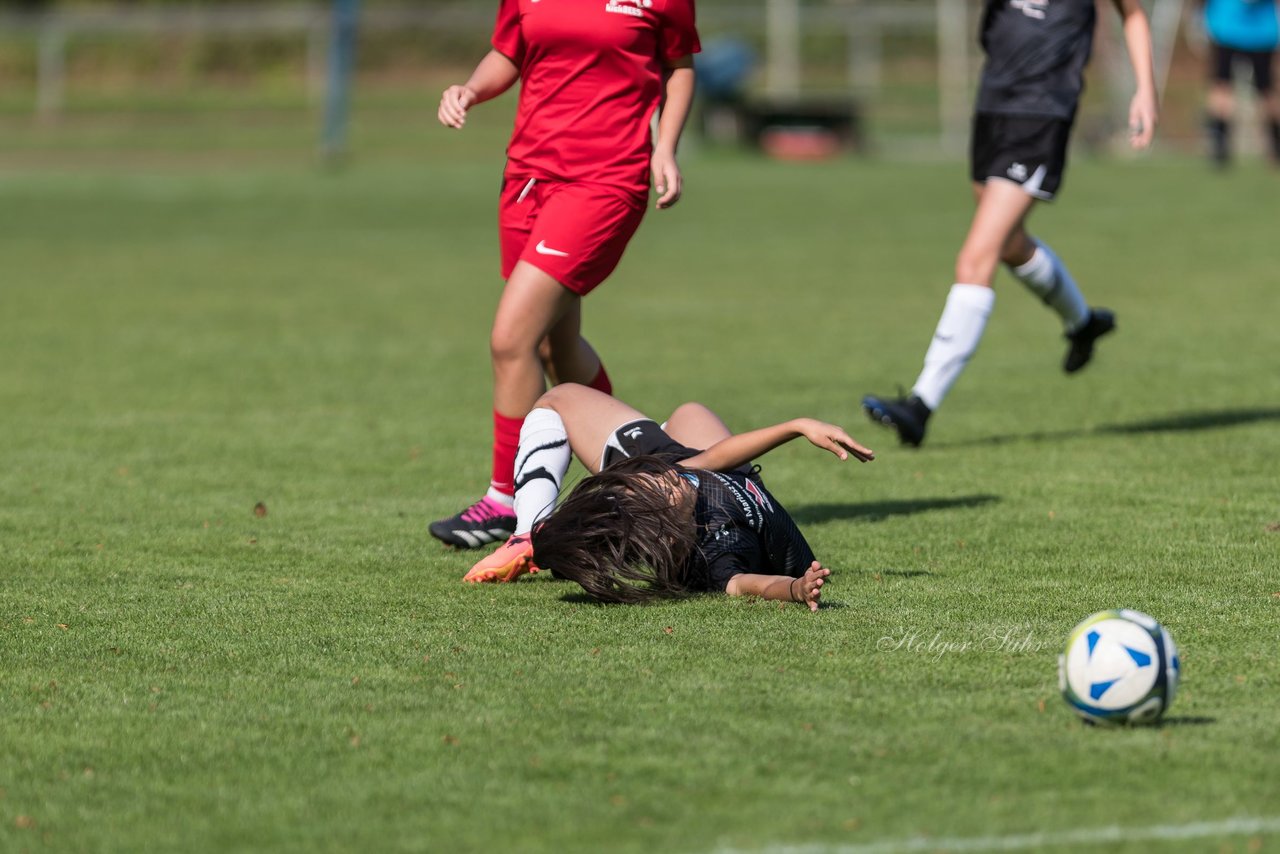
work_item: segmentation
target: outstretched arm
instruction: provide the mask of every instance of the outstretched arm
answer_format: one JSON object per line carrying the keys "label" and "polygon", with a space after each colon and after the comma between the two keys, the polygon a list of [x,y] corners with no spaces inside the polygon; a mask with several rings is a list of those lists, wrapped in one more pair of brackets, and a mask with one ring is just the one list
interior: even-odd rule
{"label": "outstretched arm", "polygon": [[1149,21],[1140,0],[1113,0],[1117,10],[1122,18],[1125,42],[1138,86],[1130,105],[1129,120],[1130,140],[1134,149],[1145,149],[1151,144],[1158,119],[1158,104],[1152,55],[1153,51]]}
{"label": "outstretched arm", "polygon": [[446,126],[461,129],[464,125],[467,111],[474,105],[490,100],[502,94],[514,84],[519,76],[519,69],[511,59],[496,50],[491,50],[481,61],[465,84],[450,86],[443,92],[438,113],[439,121]]}
{"label": "outstretched arm", "polygon": [[831,570],[822,567],[818,561],[814,561],[804,575],[798,578],[786,576],[751,574],[739,574],[730,579],[726,592],[730,595],[739,596],[752,595],[771,600],[790,601],[805,605],[812,611],[818,610],[822,587]]}
{"label": "outstretched arm", "polygon": [[803,436],[816,446],[829,451],[842,460],[848,459],[850,455],[862,462],[874,460],[874,453],[854,440],[840,427],[809,418],[798,418],[784,423],[751,431],[726,438],[698,454],[679,463],[686,468],[719,471],[728,471],[744,464],[793,439]]}
{"label": "outstretched arm", "polygon": [[676,161],[676,151],[692,102],[695,86],[695,75],[692,56],[687,56],[670,63],[663,73],[663,90],[657,137],[651,162],[651,171],[658,195],[657,208],[662,209],[669,208],[678,201],[682,193],[682,177]]}

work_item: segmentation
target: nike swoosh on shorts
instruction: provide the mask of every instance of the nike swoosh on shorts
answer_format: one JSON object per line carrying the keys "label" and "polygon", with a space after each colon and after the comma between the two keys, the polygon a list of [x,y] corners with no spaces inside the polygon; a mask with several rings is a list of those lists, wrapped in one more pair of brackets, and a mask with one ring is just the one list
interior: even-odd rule
{"label": "nike swoosh on shorts", "polygon": [[545,241],[541,241],[536,245],[535,250],[538,254],[562,257],[568,257],[569,253],[551,248],[546,246]]}

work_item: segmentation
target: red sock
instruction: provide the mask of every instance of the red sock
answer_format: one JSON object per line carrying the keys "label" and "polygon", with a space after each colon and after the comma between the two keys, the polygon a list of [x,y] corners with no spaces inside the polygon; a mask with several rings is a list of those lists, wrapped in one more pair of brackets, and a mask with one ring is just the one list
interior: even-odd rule
{"label": "red sock", "polygon": [[513,418],[502,415],[495,410],[493,414],[494,434],[491,488],[508,496],[514,496],[514,469],[523,417]]}
{"label": "red sock", "polygon": [[613,390],[612,384],[603,364],[601,362],[599,370],[594,379],[588,384],[590,388],[611,395]]}

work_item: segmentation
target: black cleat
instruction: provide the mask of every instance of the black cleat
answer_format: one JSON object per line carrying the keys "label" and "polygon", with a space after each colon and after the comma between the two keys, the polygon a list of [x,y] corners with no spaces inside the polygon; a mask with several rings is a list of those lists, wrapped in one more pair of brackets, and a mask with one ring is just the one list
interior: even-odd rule
{"label": "black cleat", "polygon": [[494,542],[505,542],[514,532],[516,525],[516,517],[513,510],[486,496],[455,516],[433,522],[429,526],[430,534],[448,545],[461,549],[478,548]]}
{"label": "black cleat", "polygon": [[1092,358],[1095,342],[1101,337],[1112,332],[1116,327],[1114,313],[1104,308],[1092,308],[1086,322],[1076,331],[1066,335],[1070,345],[1063,363],[1063,370],[1069,374],[1077,372],[1086,366]]}
{"label": "black cleat", "polygon": [[902,443],[916,447],[922,443],[925,433],[926,423],[932,411],[918,398],[913,394],[893,400],[886,400],[873,395],[866,395],[862,401],[863,409],[873,421],[896,430]]}

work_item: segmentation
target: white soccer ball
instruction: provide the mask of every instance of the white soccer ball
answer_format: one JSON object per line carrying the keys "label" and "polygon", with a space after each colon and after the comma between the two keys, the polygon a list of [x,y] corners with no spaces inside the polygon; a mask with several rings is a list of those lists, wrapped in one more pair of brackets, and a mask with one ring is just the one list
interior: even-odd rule
{"label": "white soccer ball", "polygon": [[1064,699],[1073,710],[1088,722],[1104,724],[1151,724],[1157,721],[1172,702],[1177,688],[1180,668],[1177,650],[1169,633],[1149,615],[1128,609],[1102,611],[1087,618],[1074,628],[1069,637],[1064,654],[1059,657],[1059,684]]}

